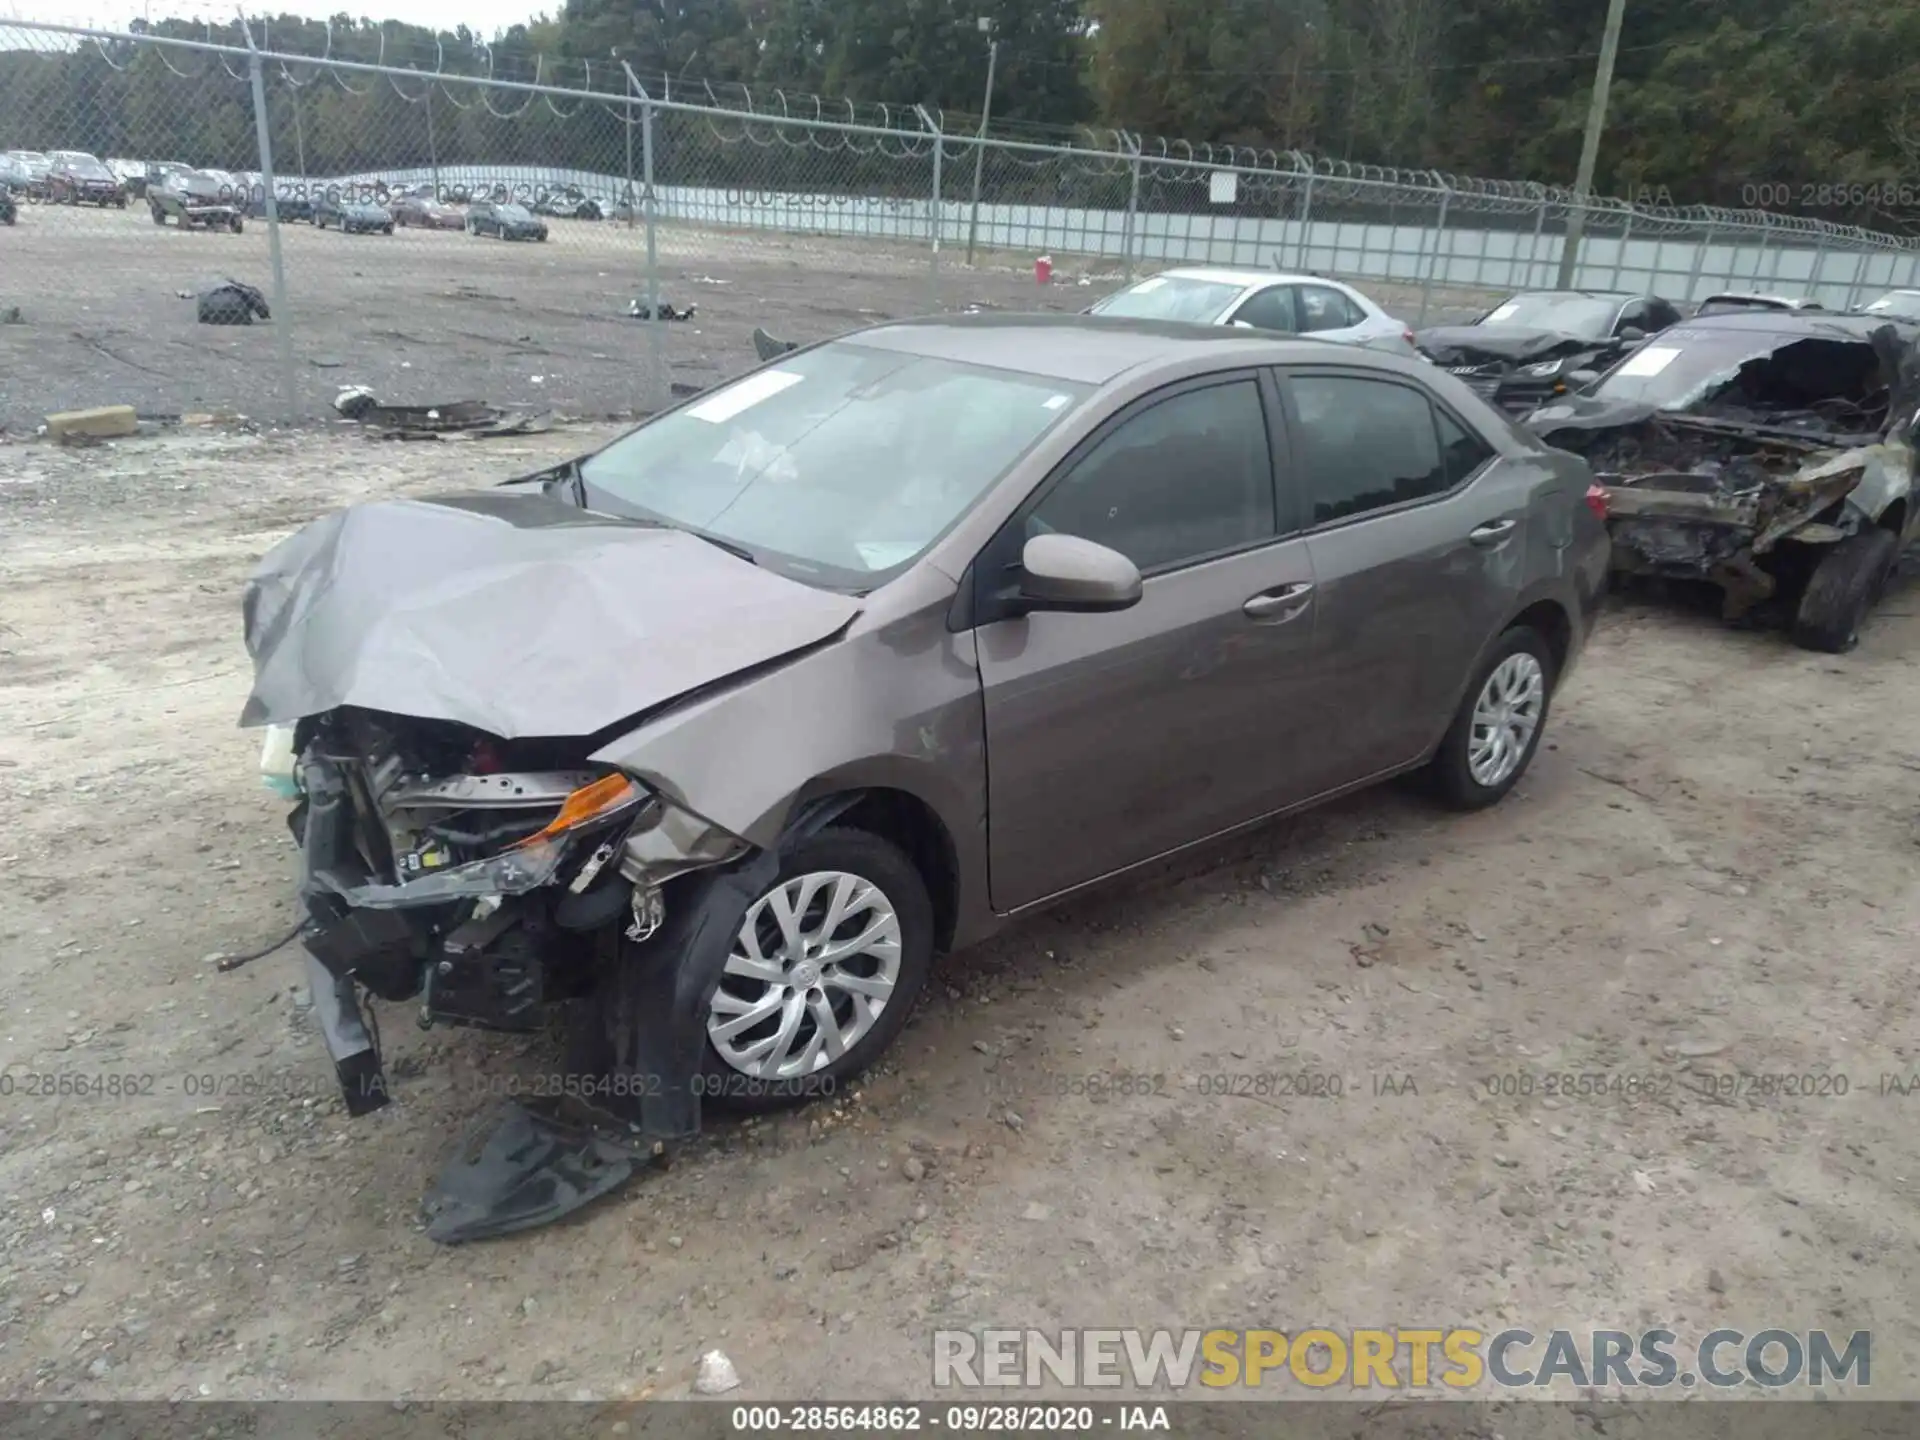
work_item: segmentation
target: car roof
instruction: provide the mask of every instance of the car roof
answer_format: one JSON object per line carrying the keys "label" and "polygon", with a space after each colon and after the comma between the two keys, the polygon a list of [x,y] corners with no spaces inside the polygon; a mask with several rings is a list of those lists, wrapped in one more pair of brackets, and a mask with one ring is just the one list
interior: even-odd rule
{"label": "car roof", "polygon": [[1171,367],[1194,358],[1216,357],[1225,365],[1233,363],[1263,364],[1337,357],[1342,364],[1378,364],[1392,357],[1340,343],[1216,326],[1082,314],[985,314],[935,317],[888,322],[848,334],[844,342],[1096,386],[1132,371],[1161,364]]}
{"label": "car roof", "polygon": [[1718,300],[1750,301],[1755,303],[1788,307],[1804,307],[1814,303],[1803,297],[1798,297],[1770,292],[1716,292],[1699,302],[1703,304]]}
{"label": "car roof", "polygon": [[1245,286],[1274,283],[1327,283],[1326,277],[1255,268],[1191,266],[1168,269],[1148,278],[1173,278]]}
{"label": "car roof", "polygon": [[1543,288],[1518,291],[1506,297],[1510,300],[1534,296],[1571,296],[1584,298],[1610,300],[1625,300],[1646,298],[1639,292],[1615,290]]}
{"label": "car roof", "polygon": [[[1678,332],[1715,331],[1770,334],[1784,337],[1864,340],[1879,328],[1890,325],[1901,330],[1902,322],[1889,317],[1820,311],[1764,310],[1726,313],[1688,318],[1656,338],[1654,343],[1664,344]],[[1913,331],[1912,322],[1907,322],[1904,329]]]}

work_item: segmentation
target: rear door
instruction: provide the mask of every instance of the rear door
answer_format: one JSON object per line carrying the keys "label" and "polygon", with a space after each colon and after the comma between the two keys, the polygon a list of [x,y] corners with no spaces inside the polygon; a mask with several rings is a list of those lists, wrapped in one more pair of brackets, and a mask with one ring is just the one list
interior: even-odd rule
{"label": "rear door", "polygon": [[1411,379],[1385,373],[1315,368],[1283,372],[1296,484],[1304,491],[1308,545],[1316,587],[1316,723],[1325,756],[1320,790],[1356,782],[1412,761],[1443,730],[1459,689],[1486,640],[1515,608],[1523,579],[1527,516],[1524,492],[1507,493],[1488,479],[1499,463],[1492,445]]}
{"label": "rear door", "polygon": [[[1048,478],[975,561],[975,618],[988,744],[990,889],[995,909],[1012,910],[1259,816],[1298,796],[1308,777],[1296,732],[1307,699],[1315,619],[1311,559],[1276,485],[1278,398],[1270,375],[1238,371],[1164,389],[1121,411]],[[1008,613],[1005,598],[1017,586],[1019,557],[1028,537],[1051,530],[1106,544],[1131,558],[1143,573],[1143,598],[1130,609],[1110,614]]]}
{"label": "rear door", "polygon": [[1327,285],[1303,284],[1294,287],[1299,317],[1300,333],[1334,341],[1352,341],[1361,339],[1367,318],[1364,312],[1339,290]]}

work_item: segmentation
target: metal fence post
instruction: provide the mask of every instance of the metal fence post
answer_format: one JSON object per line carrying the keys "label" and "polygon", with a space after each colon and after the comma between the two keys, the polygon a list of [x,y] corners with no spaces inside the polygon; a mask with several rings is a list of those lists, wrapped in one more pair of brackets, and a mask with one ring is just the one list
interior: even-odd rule
{"label": "metal fence post", "polygon": [[1619,290],[1621,272],[1631,234],[1634,211],[1629,207],[1625,212],[1622,232],[1617,243],[1616,256],[1609,287],[1614,290]]}
{"label": "metal fence post", "polygon": [[933,137],[932,156],[932,183],[929,214],[929,267],[931,276],[937,277],[941,233],[942,171],[944,144],[940,127],[923,106],[915,105],[916,113]]}
{"label": "metal fence post", "polygon": [[670,400],[670,388],[662,361],[663,325],[657,320],[660,297],[656,227],[655,167],[653,121],[654,105],[628,63],[622,61],[629,88],[628,107],[628,173],[631,178],[631,140],[633,97],[638,96],[642,142],[642,192],[640,197],[646,233],[647,331],[650,361],[646,400],[650,408],[663,408]]}
{"label": "metal fence post", "polygon": [[624,196],[627,206],[627,227],[630,234],[636,224],[639,198],[634,188],[633,143],[634,118],[632,101],[636,92],[636,82],[630,67],[625,67],[627,79],[628,101],[623,125],[625,144],[625,187]]}
{"label": "metal fence post", "polygon": [[1544,224],[1549,206],[1549,199],[1544,194],[1538,197],[1535,223],[1528,249],[1525,286],[1532,289],[1534,282],[1535,267],[1538,262],[1538,253],[1544,230]]}
{"label": "metal fence post", "polygon": [[1442,181],[1440,206],[1434,232],[1433,243],[1422,284],[1421,301],[1416,328],[1426,325],[1435,275],[1438,265],[1440,246],[1444,236],[1451,191]]}
{"label": "metal fence post", "polygon": [[1312,223],[1312,200],[1315,172],[1308,170],[1303,189],[1298,238],[1296,248],[1295,269],[1303,273],[1307,271],[1309,256],[1309,239]]}
{"label": "metal fence post", "polygon": [[250,24],[241,24],[249,53],[250,81],[267,224],[273,292],[274,322],[286,420],[300,418],[284,269],[266,97],[261,58],[250,32]]}
{"label": "metal fence post", "polygon": [[1868,259],[1868,251],[1864,248],[1858,252],[1853,275],[1845,303],[1845,308],[1851,310],[1858,302],[1858,298]]}
{"label": "metal fence post", "polygon": [[1131,151],[1129,195],[1123,229],[1123,282],[1131,284],[1134,272],[1134,248],[1139,222],[1138,206],[1142,164],[1141,147],[1131,136],[1122,136]]}
{"label": "metal fence post", "polygon": [[1697,245],[1693,264],[1688,279],[1686,293],[1678,298],[1683,302],[1692,301],[1702,275],[1707,252],[1712,242],[1714,231],[1714,226],[1710,222],[1705,228],[1701,238]]}
{"label": "metal fence post", "polygon": [[941,129],[923,105],[914,105],[915,113],[933,138],[932,155],[932,184],[928,222],[929,251],[928,310],[938,309],[938,278],[941,225],[942,166],[944,145]]}

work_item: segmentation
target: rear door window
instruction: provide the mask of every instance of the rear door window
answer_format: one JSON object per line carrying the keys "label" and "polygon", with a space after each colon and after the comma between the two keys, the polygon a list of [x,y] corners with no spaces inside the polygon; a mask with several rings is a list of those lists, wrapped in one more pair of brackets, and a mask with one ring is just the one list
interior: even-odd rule
{"label": "rear door window", "polygon": [[1291,375],[1287,380],[1296,415],[1293,444],[1298,485],[1306,492],[1309,524],[1323,525],[1444,493],[1487,459],[1485,444],[1448,419],[1452,430],[1445,453],[1434,405],[1422,391],[1406,384],[1356,375]]}
{"label": "rear door window", "polygon": [[1231,318],[1256,328],[1283,333],[1296,333],[1298,329],[1292,286],[1275,285],[1259,292],[1243,303]]}

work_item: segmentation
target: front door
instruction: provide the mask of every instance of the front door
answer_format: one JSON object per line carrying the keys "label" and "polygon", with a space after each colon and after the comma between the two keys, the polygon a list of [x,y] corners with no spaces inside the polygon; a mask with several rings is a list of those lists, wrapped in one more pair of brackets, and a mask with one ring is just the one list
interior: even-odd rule
{"label": "front door", "polygon": [[[1270,379],[1243,372],[1164,390],[1121,413],[1046,480],[974,566],[982,622],[977,633],[988,746],[990,885],[994,908],[1007,912],[1261,815],[1297,795],[1302,769],[1292,726],[1312,655],[1315,601],[1310,557],[1274,482],[1278,403]],[[993,597],[1017,582],[1019,553],[1027,538],[1051,530],[1093,540],[1126,554],[1143,572],[1143,598],[1129,610],[1106,614],[1037,613],[995,619]]]}

